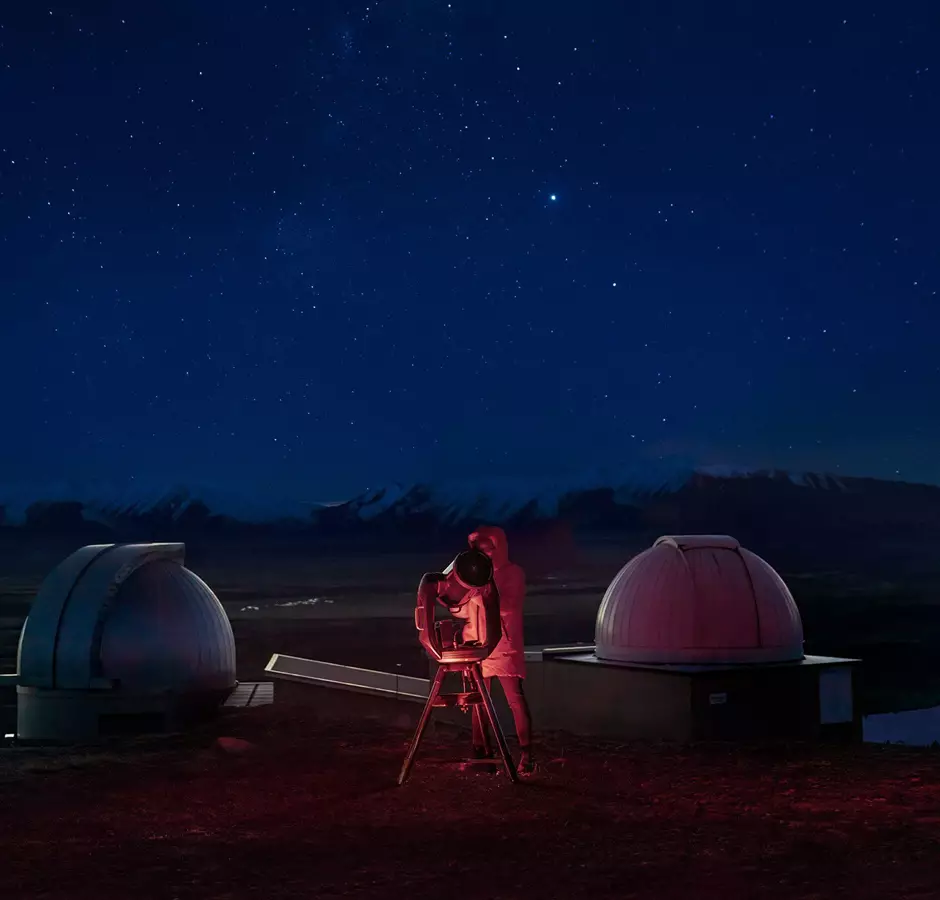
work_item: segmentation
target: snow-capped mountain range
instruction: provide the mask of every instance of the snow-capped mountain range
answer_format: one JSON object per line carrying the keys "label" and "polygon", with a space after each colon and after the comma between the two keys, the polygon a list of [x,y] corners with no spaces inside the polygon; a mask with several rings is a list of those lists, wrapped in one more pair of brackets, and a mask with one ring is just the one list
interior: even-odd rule
{"label": "snow-capped mountain range", "polygon": [[182,540],[192,544],[237,532],[257,543],[270,540],[283,549],[297,538],[323,545],[318,552],[352,552],[447,545],[484,521],[508,528],[518,553],[533,570],[574,551],[576,534],[633,545],[660,534],[725,533],[782,564],[798,568],[878,565],[887,572],[936,566],[936,548],[940,543],[940,486],[844,476],[721,467],[685,467],[664,461],[660,464],[589,472],[568,478],[495,478],[395,484],[369,489],[343,502],[319,502],[258,487],[251,491],[214,485],[180,486],[136,480],[128,484],[70,483],[0,485],[0,524],[22,535],[55,536],[88,543],[117,541]]}
{"label": "snow-capped mountain range", "polygon": [[238,487],[222,487],[205,484],[183,485],[158,481],[134,479],[123,482],[93,481],[55,481],[39,484],[23,483],[0,485],[0,524],[23,525],[35,520],[50,507],[71,507],[86,522],[109,525],[117,521],[157,517],[169,521],[180,521],[197,514],[203,519],[206,514],[248,524],[266,524],[285,520],[308,521],[314,504],[276,495],[267,490],[249,492]]}
{"label": "snow-capped mountain range", "polygon": [[122,483],[96,482],[51,482],[44,484],[0,484],[0,523],[7,525],[39,524],[55,509],[57,517],[108,526],[127,521],[149,519],[169,523],[199,523],[211,519],[254,525],[281,523],[374,523],[383,519],[431,518],[445,525],[478,520],[509,522],[519,518],[548,520],[601,495],[606,506],[629,508],[648,505],[653,499],[678,494],[698,482],[784,482],[797,488],[843,492],[851,490],[850,481],[829,475],[718,467],[687,467],[662,462],[614,470],[596,470],[565,478],[500,477],[487,479],[455,480],[436,484],[400,483],[369,489],[346,501],[328,502],[278,495],[262,487],[252,491],[208,485],[183,486],[137,480]]}
{"label": "snow-capped mountain range", "polygon": [[502,477],[450,481],[436,484],[394,484],[367,491],[338,508],[337,512],[366,523],[385,517],[405,518],[419,515],[433,518],[445,524],[469,522],[473,520],[503,522],[523,517],[529,519],[552,519],[562,515],[582,498],[603,492],[611,505],[623,507],[645,506],[651,499],[677,493],[699,479],[727,480],[734,479],[783,479],[795,486],[828,490],[846,490],[844,483],[834,476],[811,473],[791,473],[772,470],[751,470],[722,466],[692,467],[646,464],[628,469],[590,471],[563,479],[543,477],[539,478]]}

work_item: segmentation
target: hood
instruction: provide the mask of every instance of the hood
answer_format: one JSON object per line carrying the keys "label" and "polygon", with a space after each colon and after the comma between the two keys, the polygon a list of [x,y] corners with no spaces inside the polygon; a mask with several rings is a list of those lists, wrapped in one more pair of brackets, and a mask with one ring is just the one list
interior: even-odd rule
{"label": "hood", "polygon": [[468,542],[472,544],[478,538],[488,538],[495,544],[492,559],[495,570],[509,563],[508,540],[505,531],[498,526],[480,525],[468,538]]}

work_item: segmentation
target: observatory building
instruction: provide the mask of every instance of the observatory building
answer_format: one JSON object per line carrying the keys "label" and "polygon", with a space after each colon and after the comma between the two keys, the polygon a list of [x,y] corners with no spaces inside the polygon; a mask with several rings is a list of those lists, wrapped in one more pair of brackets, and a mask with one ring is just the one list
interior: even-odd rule
{"label": "observatory building", "polygon": [[855,697],[855,669],[860,661],[804,655],[801,615],[786,584],[769,564],[727,535],[660,536],[650,548],[631,559],[614,578],[603,597],[596,619],[595,647],[548,648],[528,653],[527,689],[543,727],[614,737],[688,740],[769,738],[854,740],[861,737],[861,720]]}
{"label": "observatory building", "polygon": [[184,567],[184,544],[98,544],[81,548],[58,565],[43,582],[21,631],[18,653],[17,694],[17,738],[24,741],[72,742],[91,740],[110,734],[167,730],[216,710],[236,686],[235,645],[230,621],[215,594],[198,576]]}

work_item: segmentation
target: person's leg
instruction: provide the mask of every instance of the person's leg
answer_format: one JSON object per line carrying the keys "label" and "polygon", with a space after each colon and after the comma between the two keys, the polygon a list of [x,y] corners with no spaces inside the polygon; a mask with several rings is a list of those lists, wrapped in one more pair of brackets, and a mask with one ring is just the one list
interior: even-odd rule
{"label": "person's leg", "polygon": [[520,766],[531,766],[531,713],[525,696],[522,677],[512,676],[501,676],[499,679],[513,718],[521,754]]}

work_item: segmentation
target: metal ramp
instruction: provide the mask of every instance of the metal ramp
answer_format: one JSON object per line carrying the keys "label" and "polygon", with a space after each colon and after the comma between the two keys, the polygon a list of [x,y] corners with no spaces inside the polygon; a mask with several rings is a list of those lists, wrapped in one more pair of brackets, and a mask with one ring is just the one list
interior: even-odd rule
{"label": "metal ramp", "polygon": [[273,654],[265,668],[265,673],[274,678],[330,688],[425,704],[430,694],[431,680],[385,672],[307,659],[281,654]]}
{"label": "metal ramp", "polygon": [[223,705],[229,708],[248,708],[274,704],[274,682],[251,682],[249,683],[239,683],[226,700]]}

